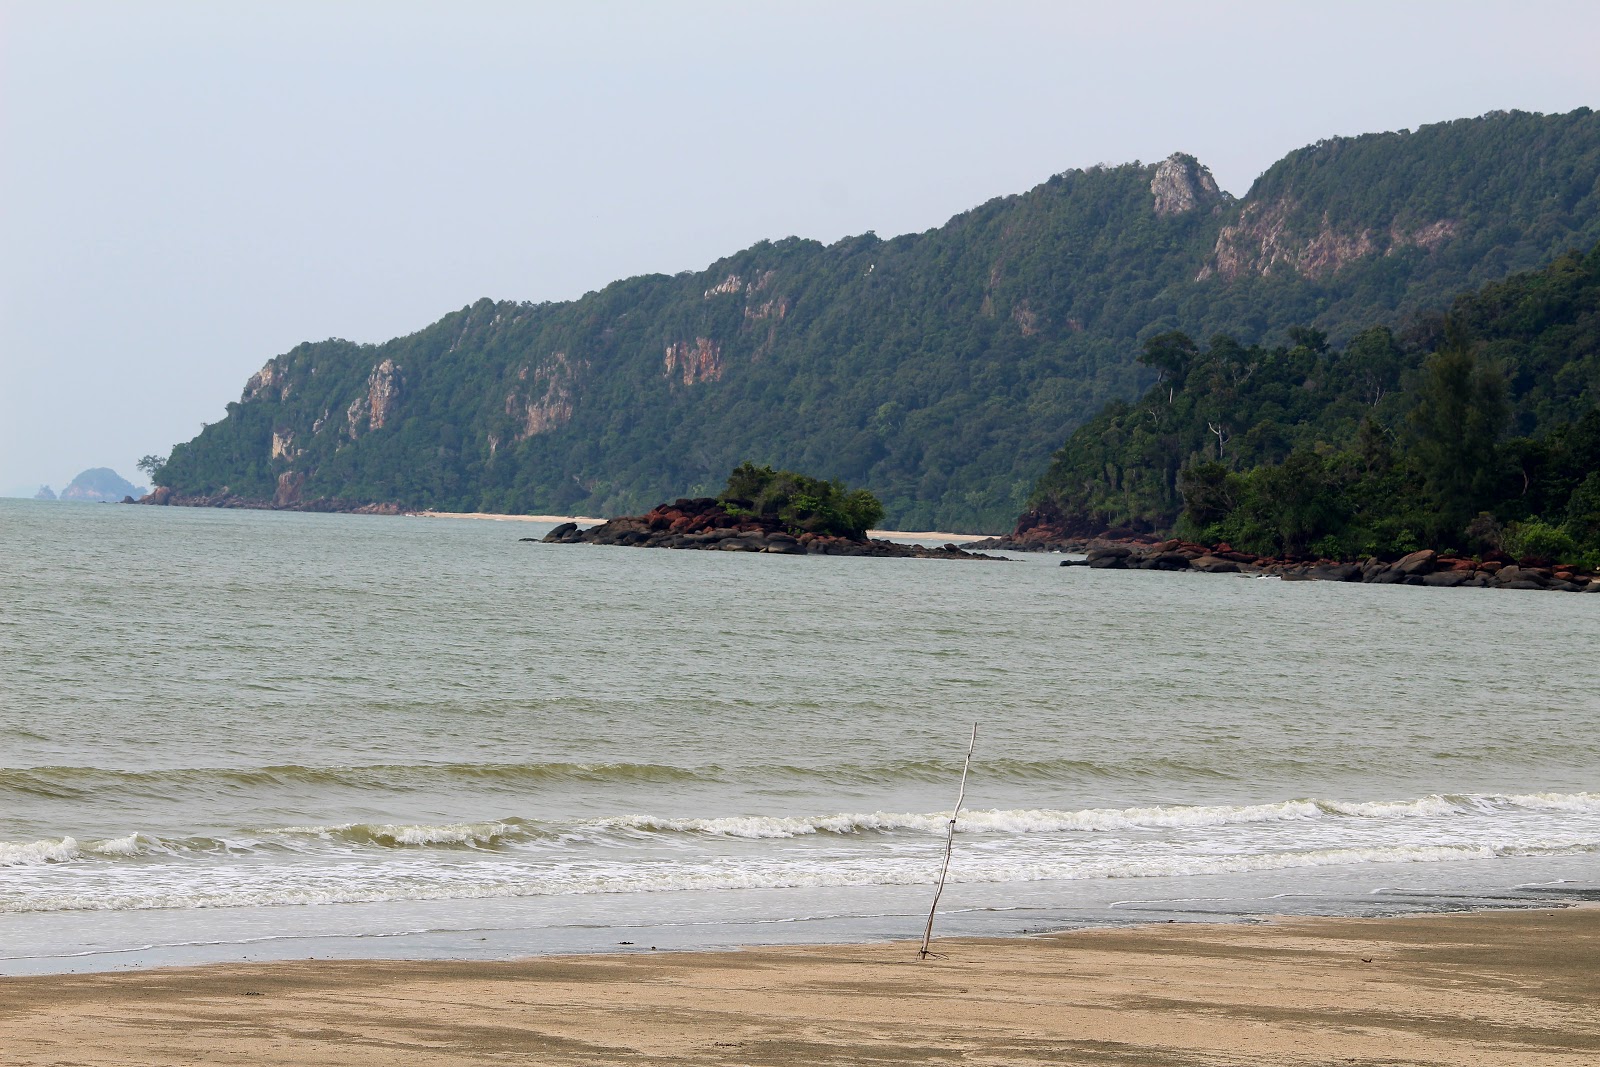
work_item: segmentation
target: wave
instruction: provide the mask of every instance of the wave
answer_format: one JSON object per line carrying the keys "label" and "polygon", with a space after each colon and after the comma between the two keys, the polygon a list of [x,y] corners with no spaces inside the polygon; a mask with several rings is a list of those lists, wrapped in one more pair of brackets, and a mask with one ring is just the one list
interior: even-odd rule
{"label": "wave", "polygon": [[[469,783],[523,787],[562,783],[613,784],[721,783],[796,780],[836,784],[947,783],[961,772],[961,762],[944,760],[903,760],[878,763],[852,762],[818,765],[771,763],[687,766],[625,762],[432,763],[382,763],[339,766],[177,767],[133,771],[87,766],[48,766],[0,769],[0,792],[62,800],[127,796],[166,797],[175,789],[226,792],[301,786],[380,790]],[[972,770],[977,779],[1019,782],[1158,779],[1164,781],[1236,778],[1230,771],[1162,759],[1142,760],[1135,764],[1106,764],[1083,760],[1021,760],[993,759]]]}
{"label": "wave", "polygon": [[[1179,805],[1067,811],[1048,809],[971,810],[960,813],[957,830],[966,833],[1041,833],[1210,827],[1334,818],[1375,819],[1422,818],[1489,814],[1513,810],[1600,813],[1600,792],[1575,794],[1469,795],[1436,795],[1400,801],[1355,802],[1303,799],[1252,805]],[[612,828],[756,838],[780,838],[824,834],[907,831],[943,835],[950,819],[949,811],[932,813],[900,813],[840,814],[811,817],[759,816],[675,819],[640,815],[603,821]]]}
{"label": "wave", "polygon": [[[945,833],[951,813],[890,812],[673,818],[644,814],[562,822],[515,818],[442,824],[347,823],[247,829],[227,838],[204,836],[165,838],[138,833],[80,844],[73,838],[0,844],[0,867],[161,856],[277,852],[445,849],[499,850],[536,845],[566,848],[643,837],[673,836],[767,840],[829,835],[845,837],[869,834],[935,836]],[[1301,799],[1250,805],[1178,805],[1076,810],[1037,809],[967,810],[959,814],[958,831],[965,834],[998,835],[1179,830],[1349,820],[1358,822],[1492,817],[1521,813],[1600,814],[1600,792],[1556,793],[1519,794],[1440,794],[1394,801],[1348,801]]]}
{"label": "wave", "polygon": [[[823,864],[771,860],[742,864],[640,862],[539,867],[527,864],[441,868],[371,864],[313,872],[290,867],[198,871],[185,867],[187,878],[74,886],[39,886],[33,891],[0,895],[0,914],[70,911],[111,911],[342,904],[759,889],[804,889],[927,885],[931,879],[931,866],[919,858],[915,861],[883,859]],[[1381,863],[1432,863],[1600,853],[1600,842],[1550,840],[1533,842],[1326,848],[1244,855],[1075,857],[1021,864],[962,859],[953,872],[952,882],[969,884],[1207,876]]]}
{"label": "wave", "polygon": [[458,784],[472,781],[518,785],[567,782],[592,783],[614,782],[663,783],[678,781],[721,781],[724,773],[721,767],[684,768],[658,764],[543,762],[539,763],[465,763],[375,764],[323,767],[288,765],[238,768],[218,767],[186,767],[132,771],[80,766],[47,766],[24,768],[0,768],[0,790],[61,800],[114,795],[168,796],[174,788],[228,791],[289,786],[329,786],[354,789],[388,789],[426,784]]}

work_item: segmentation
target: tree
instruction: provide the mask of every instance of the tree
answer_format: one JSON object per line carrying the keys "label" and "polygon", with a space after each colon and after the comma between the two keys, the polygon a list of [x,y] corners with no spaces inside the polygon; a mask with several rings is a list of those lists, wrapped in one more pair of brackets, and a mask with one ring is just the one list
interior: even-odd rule
{"label": "tree", "polygon": [[863,489],[850,491],[839,481],[827,481],[790,471],[755,466],[747,461],[732,471],[719,501],[732,514],[750,513],[781,522],[795,532],[839,534],[859,540],[864,538],[867,530],[883,520],[883,505],[873,494]]}
{"label": "tree", "polygon": [[1169,385],[1169,404],[1173,388],[1182,388],[1188,374],[1198,361],[1200,354],[1198,346],[1191,337],[1180,331],[1171,331],[1148,338],[1138,359],[1141,364],[1158,370],[1161,382]]}
{"label": "tree", "polygon": [[1441,533],[1457,532],[1493,492],[1498,442],[1509,419],[1505,380],[1498,368],[1480,361],[1466,339],[1457,333],[1425,362],[1417,387],[1418,400],[1409,417],[1413,455],[1427,491],[1439,513]]}
{"label": "tree", "polygon": [[152,487],[160,483],[160,475],[167,462],[167,458],[153,454],[147,454],[136,462],[137,469],[146,475],[150,480]]}

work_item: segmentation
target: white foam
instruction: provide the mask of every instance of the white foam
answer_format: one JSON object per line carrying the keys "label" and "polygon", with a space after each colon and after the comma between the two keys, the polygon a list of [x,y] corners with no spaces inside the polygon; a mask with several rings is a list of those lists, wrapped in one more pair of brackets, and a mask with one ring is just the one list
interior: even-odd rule
{"label": "white foam", "polygon": [[82,856],[77,840],[69,836],[57,841],[43,840],[25,843],[0,842],[0,867],[29,866],[70,862]]}
{"label": "white foam", "polygon": [[[877,853],[850,859],[810,859],[769,856],[733,863],[707,858],[686,862],[651,860],[544,864],[486,859],[446,866],[411,859],[347,864],[310,869],[296,863],[195,868],[190,863],[105,871],[107,876],[64,886],[54,879],[10,885],[0,895],[0,913],[190,909],[284,905],[317,905],[436,900],[634,894],[715,890],[840,888],[929,884],[934,869],[927,856],[887,856]],[[1490,841],[1317,848],[1241,854],[1166,854],[1141,852],[1020,857],[959,856],[951,874],[954,883],[1008,883],[1050,880],[1074,881],[1219,875],[1331,866],[1492,860],[1511,857],[1593,854],[1600,851],[1600,841],[1569,836],[1529,842]]]}
{"label": "white foam", "polygon": [[[1366,819],[1412,819],[1491,813],[1513,808],[1600,814],[1600,793],[1543,794],[1432,796],[1407,800],[1358,802],[1299,799],[1252,805],[1184,805],[1072,810],[1038,809],[970,810],[962,812],[957,822],[960,832],[1007,834],[1210,827],[1339,818]],[[847,834],[896,831],[944,834],[951,813],[879,813],[843,813],[812,817],[760,816],[672,819],[643,815],[600,821],[606,828],[682,832],[757,839],[794,837],[823,833]]]}

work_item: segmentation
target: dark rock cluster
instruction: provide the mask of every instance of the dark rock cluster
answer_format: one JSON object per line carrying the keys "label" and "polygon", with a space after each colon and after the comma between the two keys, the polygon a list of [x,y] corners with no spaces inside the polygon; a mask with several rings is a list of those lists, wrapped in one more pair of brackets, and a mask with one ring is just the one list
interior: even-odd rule
{"label": "dark rock cluster", "polygon": [[1600,592],[1600,576],[1565,567],[1523,565],[1507,560],[1480,560],[1441,555],[1427,548],[1391,561],[1370,557],[1356,563],[1322,559],[1279,559],[1235,551],[1227,543],[1211,546],[1176,540],[1156,542],[1139,540],[1078,539],[1060,544],[1063,551],[1084,552],[1086,559],[1064,561],[1061,566],[1083,566],[1100,569],[1185,570],[1213,573],[1236,573],[1293,580],[1319,580],[1443,587],[1467,587],[1584,592]]}
{"label": "dark rock cluster", "polygon": [[793,533],[771,518],[729,513],[716,498],[683,499],[657,506],[645,515],[615,518],[583,530],[570,521],[555,528],[543,538],[544,543],[615,545],[632,547],[801,554],[954,559],[997,559],[1002,558],[965,551],[953,544],[935,548],[809,532]]}
{"label": "dark rock cluster", "polygon": [[376,503],[358,504],[348,501],[324,498],[288,503],[243,497],[226,490],[208,495],[178,493],[169,487],[162,486],[137,501],[125,498],[124,503],[135,503],[148,505],[225,508],[239,509],[386,515],[405,515],[407,511],[394,503]]}

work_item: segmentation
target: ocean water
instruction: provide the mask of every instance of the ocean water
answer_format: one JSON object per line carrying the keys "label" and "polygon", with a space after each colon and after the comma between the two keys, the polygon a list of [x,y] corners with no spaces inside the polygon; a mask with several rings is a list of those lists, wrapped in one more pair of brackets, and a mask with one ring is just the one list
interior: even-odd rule
{"label": "ocean water", "polygon": [[1600,895],[1600,596],[1259,581],[1231,576],[1059,569],[1051,556],[997,564],[681,552],[521,543],[549,527],[530,523],[169,509],[0,500],[0,973],[103,969],[218,960],[363,956],[468,958],[920,936],[971,724],[979,739],[936,933],[1005,935],[1089,924],[1542,905]]}

